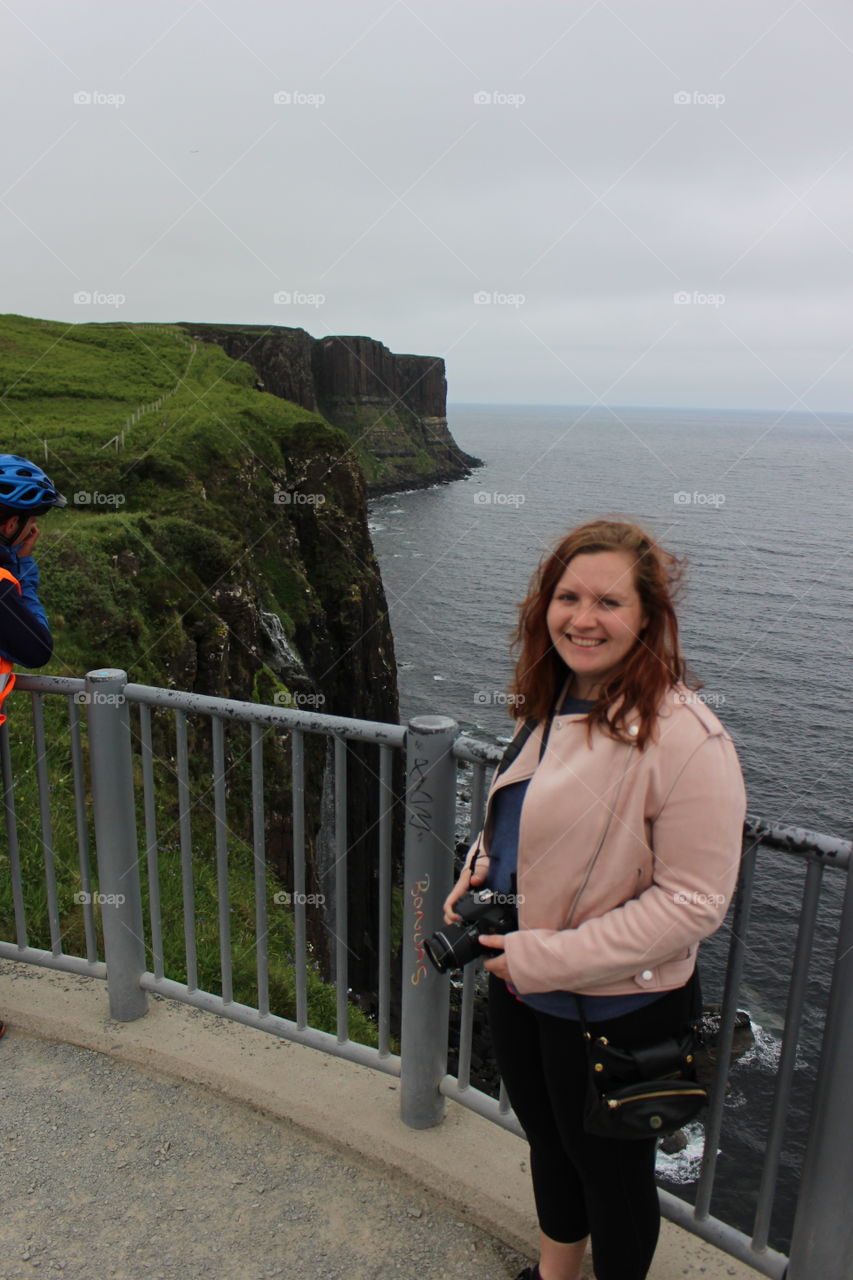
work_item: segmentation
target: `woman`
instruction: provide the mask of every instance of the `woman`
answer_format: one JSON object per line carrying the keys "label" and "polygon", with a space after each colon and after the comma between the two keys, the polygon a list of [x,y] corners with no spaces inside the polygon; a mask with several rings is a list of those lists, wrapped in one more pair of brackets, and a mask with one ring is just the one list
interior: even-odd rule
{"label": "woman", "polygon": [[518,716],[535,724],[514,760],[492,780],[484,829],[445,905],[445,921],[457,920],[453,906],[463,893],[483,885],[518,894],[519,931],[479,939],[495,953],[487,962],[491,1024],[497,1062],[509,1096],[530,1144],[533,1185],[541,1233],[538,1266],[526,1268],[518,1280],[577,1280],[589,1236],[597,1280],[645,1280],[660,1232],[653,1138],[625,1141],[589,1136],[581,1124],[588,1070],[577,1001],[593,1033],[622,1048],[654,1043],[680,1031],[693,1017],[699,991],[694,976],[698,942],[720,926],[737,880],[745,806],[744,786],[734,746],[718,720],[687,687],[673,600],[681,565],[637,525],[601,519],[573,529],[541,563],[521,608],[515,643],[520,647],[512,700]]}

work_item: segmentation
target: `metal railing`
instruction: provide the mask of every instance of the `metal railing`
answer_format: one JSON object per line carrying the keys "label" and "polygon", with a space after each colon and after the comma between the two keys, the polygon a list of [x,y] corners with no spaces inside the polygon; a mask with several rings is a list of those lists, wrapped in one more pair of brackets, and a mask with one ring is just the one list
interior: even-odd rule
{"label": "metal railing", "polygon": [[[81,680],[19,675],[14,715],[22,715],[22,691],[31,693],[41,881],[51,948],[30,945],[25,878],[18,837],[17,780],[6,725],[0,739],[15,940],[0,941],[0,957],[106,978],[111,1017],[125,1021],[144,1015],[150,991],[401,1077],[401,1119],[416,1129],[440,1123],[448,1097],[521,1136],[504,1093],[494,1099],[470,1083],[476,988],[474,965],[465,969],[461,997],[457,1074],[447,1074],[450,985],[425,962],[423,941],[439,925],[442,903],[453,881],[457,822],[457,770],[471,767],[469,833],[481,826],[489,772],[501,750],[459,735],[456,722],[440,716],[418,717],[406,728],[134,685],[119,671],[102,669]],[[772,1278],[842,1280],[853,1248],[853,1218],[845,1210],[853,1178],[853,1094],[847,1083],[853,1063],[853,891],[847,874],[837,912],[836,950],[789,1257],[768,1247],[771,1216],[808,990],[808,972],[826,869],[849,872],[851,842],[749,819],[745,830],[743,867],[730,931],[715,1079],[705,1129],[704,1155],[693,1206],[660,1189],[664,1215]],[[725,1084],[754,902],[758,850],[779,850],[805,864],[803,896],[793,943],[784,1030],[751,1236],[710,1215],[726,1096]],[[375,1046],[349,1036],[347,860],[347,760],[347,744],[372,744],[378,749],[376,822],[378,953]],[[263,741],[268,734],[287,735],[290,755],[294,1017],[270,1011],[269,895],[278,882],[268,863]],[[334,940],[335,1034],[310,1024],[306,809],[306,739],[326,738],[327,884],[334,890],[322,922]],[[235,724],[248,727],[250,833],[254,895],[254,1005],[234,998],[230,913],[233,909],[226,732]],[[183,935],[182,980],[167,974],[161,902],[164,841],[157,824],[162,795],[154,767],[163,763],[152,734],[152,711],[172,719],[175,760],[169,757],[167,774],[175,783]],[[215,865],[219,954],[218,993],[199,987],[194,873],[201,858]],[[405,750],[406,775],[402,939],[392,935],[392,902],[401,891],[393,857],[394,757]],[[43,702],[45,694],[64,695],[68,705],[68,762],[60,784],[50,774]],[[57,875],[74,876],[83,918],[78,953],[65,949]],[[190,756],[188,716],[209,726],[210,785],[200,799],[197,782],[208,761]],[[56,804],[74,815],[77,852],[54,847]],[[393,954],[399,941],[400,1053],[392,1052]],[[201,808],[207,812],[206,849],[194,849],[193,820]],[[92,893],[88,796],[97,862],[98,893]],[[97,954],[100,922],[104,959]]]}

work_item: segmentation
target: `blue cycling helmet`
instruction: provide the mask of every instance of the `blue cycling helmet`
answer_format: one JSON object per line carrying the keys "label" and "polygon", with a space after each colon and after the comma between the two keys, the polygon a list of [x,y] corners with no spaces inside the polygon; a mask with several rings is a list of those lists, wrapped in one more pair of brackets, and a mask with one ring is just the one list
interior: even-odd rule
{"label": "blue cycling helmet", "polygon": [[38,465],[18,455],[0,454],[0,507],[19,512],[27,516],[37,516],[54,507],[62,508],[67,505],[66,500],[57,490],[50,479]]}

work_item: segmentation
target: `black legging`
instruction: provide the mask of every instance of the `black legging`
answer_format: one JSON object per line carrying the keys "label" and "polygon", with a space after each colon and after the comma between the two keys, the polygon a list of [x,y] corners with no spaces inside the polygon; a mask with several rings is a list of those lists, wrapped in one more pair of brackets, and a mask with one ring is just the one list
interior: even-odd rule
{"label": "black legging", "polygon": [[[590,1235],[596,1280],[645,1280],[657,1243],[661,1220],[654,1176],[657,1139],[613,1140],[586,1134],[581,1124],[587,1077],[587,1061],[579,1022],[535,1011],[508,992],[504,982],[490,975],[489,990],[490,1020],[496,1060],[510,1100],[530,1144],[533,1185],[540,1227],[553,1240],[569,1244]],[[695,1011],[695,991],[692,982],[633,1012],[589,1026],[621,1047],[631,1047],[678,1033]]]}

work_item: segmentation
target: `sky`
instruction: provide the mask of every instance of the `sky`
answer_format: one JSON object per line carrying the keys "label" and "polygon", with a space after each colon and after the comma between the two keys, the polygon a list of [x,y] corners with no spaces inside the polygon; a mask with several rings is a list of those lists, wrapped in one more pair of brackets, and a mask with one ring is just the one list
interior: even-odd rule
{"label": "sky", "polygon": [[0,0],[0,102],[6,126],[0,192],[3,311],[64,321],[193,321],[295,325],[313,334],[369,334],[395,351],[445,357],[450,402],[697,406],[825,413],[851,411],[853,242],[853,9],[846,0],[700,0],[528,0],[319,0],[314,4],[277,0],[39,0]]}

